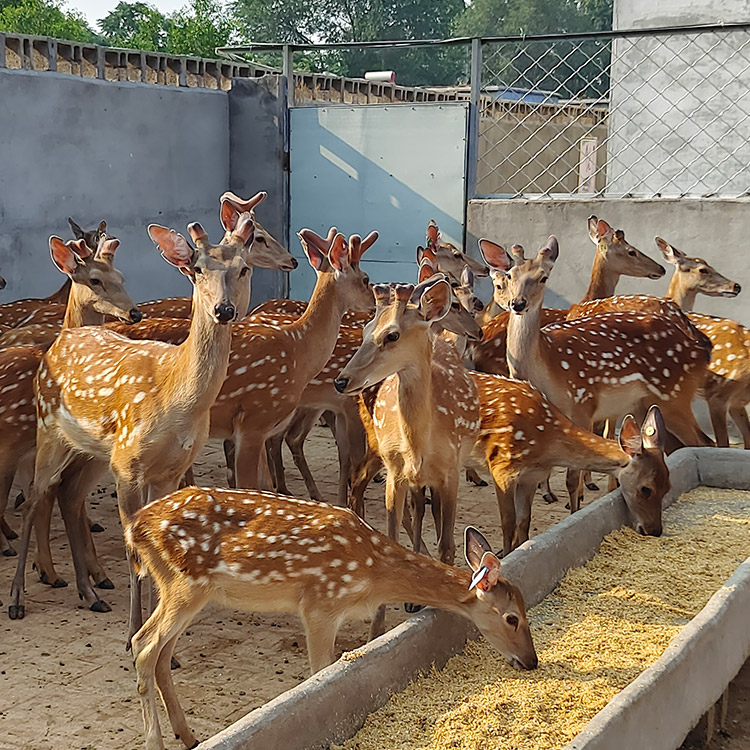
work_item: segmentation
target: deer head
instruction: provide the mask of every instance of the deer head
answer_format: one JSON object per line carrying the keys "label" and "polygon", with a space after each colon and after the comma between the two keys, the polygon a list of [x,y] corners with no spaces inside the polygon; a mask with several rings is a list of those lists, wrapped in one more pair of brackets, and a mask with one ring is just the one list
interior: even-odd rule
{"label": "deer head", "polygon": [[246,254],[246,262],[252,266],[287,271],[294,270],[298,265],[298,261],[266,230],[260,225],[254,214],[254,210],[267,196],[267,192],[259,192],[249,200],[243,200],[231,192],[225,192],[220,198],[220,216],[222,225],[225,230],[224,244],[234,244],[237,240],[234,234],[240,216],[244,213],[250,213],[255,227],[252,242],[244,247]]}
{"label": "deer head", "polygon": [[128,323],[138,322],[142,319],[142,314],[125,289],[123,275],[113,266],[114,256],[120,241],[102,233],[94,253],[83,238],[66,242],[56,236],[50,236],[49,241],[50,252],[54,265],[71,280],[75,289],[75,304],[80,308],[92,309],[103,315],[109,315]]}
{"label": "deer head", "polygon": [[[163,226],[152,224],[148,226],[148,234],[167,262],[179,269],[194,285],[193,307],[194,315],[201,310],[216,323],[225,324],[237,318],[243,299],[247,307],[250,269],[241,251],[229,245],[212,245],[200,223],[193,223],[188,226],[188,231],[194,243],[195,248],[180,234]],[[246,246],[252,241],[254,225],[249,212],[241,215],[234,231]]]}
{"label": "deer head", "polygon": [[364,252],[370,248],[378,238],[378,233],[373,231],[363,239],[357,234],[351,235],[348,240],[333,227],[329,231],[327,238],[322,238],[310,229],[302,229],[298,234],[301,244],[310,264],[315,271],[319,281],[336,283],[340,300],[346,309],[368,312],[372,310],[372,295],[369,284],[369,278],[359,265]]}
{"label": "deer head", "polygon": [[426,236],[426,247],[417,246],[417,261],[420,265],[425,257],[430,260],[438,271],[445,273],[456,281],[460,281],[464,267],[468,267],[473,274],[478,277],[484,277],[488,275],[488,269],[482,264],[450,243],[442,242],[438,226],[432,219],[428,225]]}
{"label": "deer head", "polygon": [[606,258],[608,268],[615,274],[654,279],[658,279],[665,275],[665,268],[650,258],[626,241],[623,230],[615,230],[605,221],[593,216],[588,218],[589,235],[592,241],[597,247],[597,252]]}
{"label": "deer head", "polygon": [[87,246],[93,251],[97,249],[100,239],[106,232],[107,224],[103,219],[99,224],[97,228],[90,230],[83,230],[73,219],[69,217],[68,222],[71,228],[74,238],[78,240],[84,240]]}
{"label": "deer head", "polygon": [[440,279],[447,281],[451,287],[452,296],[450,312],[443,318],[435,324],[439,330],[444,330],[474,341],[480,340],[482,336],[481,326],[477,323],[474,317],[475,311],[483,309],[482,303],[473,293],[473,279],[470,272],[466,266],[460,282],[453,281],[446,275],[435,270],[430,261],[425,259],[419,268],[419,282],[412,296],[413,302],[417,302],[423,290]]}
{"label": "deer head", "polygon": [[636,530],[643,535],[660,536],[662,532],[662,499],[670,488],[669,472],[664,459],[664,445],[666,430],[663,418],[658,406],[652,405],[649,410],[640,430],[632,415],[626,416],[622,424],[619,439],[620,446],[630,458],[630,462],[620,472],[618,476],[623,496],[630,512],[634,518]]}
{"label": "deer head", "polygon": [[502,301],[497,302],[515,314],[520,315],[527,311],[540,309],[544,298],[545,285],[559,253],[559,246],[556,237],[550,236],[547,242],[534,259],[524,259],[522,247],[514,245],[513,257],[499,245],[484,239],[480,239],[480,248],[487,262],[500,274],[505,276],[505,288],[500,296]]}
{"label": "deer head", "polygon": [[524,248],[520,245],[514,244],[508,254],[501,245],[484,238],[478,241],[480,252],[486,264],[489,268],[489,272],[493,285],[493,300],[499,308],[507,309],[509,305],[508,292],[508,270],[515,262],[522,263],[524,259]]}
{"label": "deer head", "polygon": [[471,587],[476,597],[470,608],[472,620],[490,643],[499,650],[512,666],[519,669],[536,669],[538,661],[531,634],[522,596],[518,588],[502,577],[500,560],[492,551],[487,539],[474,527],[468,526],[465,531],[465,555],[467,562],[474,573]]}
{"label": "deer head", "polygon": [[[699,293],[715,297],[736,297],[741,291],[741,285],[730,280],[721,274],[703,259],[688,256],[659,237],[655,237],[655,241],[665,260],[675,266],[675,273],[669,291],[673,292],[673,285],[678,285],[683,294],[695,294]],[[674,298],[673,293],[667,295]]]}
{"label": "deer head", "polygon": [[415,296],[415,288],[412,284],[376,285],[372,288],[376,303],[375,318],[365,326],[361,345],[334,383],[340,393],[355,394],[397,372],[412,366],[425,346],[433,346],[427,335],[430,325],[446,317],[451,309],[452,295],[449,283],[441,278],[432,284],[426,285]]}

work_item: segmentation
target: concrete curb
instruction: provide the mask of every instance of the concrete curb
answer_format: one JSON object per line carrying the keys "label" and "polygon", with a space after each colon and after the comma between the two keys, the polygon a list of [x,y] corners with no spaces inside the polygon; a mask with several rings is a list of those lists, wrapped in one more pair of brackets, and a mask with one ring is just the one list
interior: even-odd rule
{"label": "concrete curb", "polygon": [[[434,663],[438,669],[455,653],[461,651],[467,639],[479,636],[472,624],[454,615],[428,609],[358,650],[359,656],[351,661],[340,660],[303,683],[250,713],[200,745],[207,750],[275,750],[316,750],[343,741],[356,733],[370,713],[376,710],[420,673],[429,670]],[[605,535],[629,522],[628,510],[618,490],[587,506],[523,545],[503,560],[503,574],[521,588],[528,608],[534,606],[550,593],[569,569],[583,563],[594,555]],[[679,450],[667,459],[673,488],[664,500],[665,507],[682,494],[702,483],[720,487],[750,487],[750,453],[724,449],[691,449]]]}

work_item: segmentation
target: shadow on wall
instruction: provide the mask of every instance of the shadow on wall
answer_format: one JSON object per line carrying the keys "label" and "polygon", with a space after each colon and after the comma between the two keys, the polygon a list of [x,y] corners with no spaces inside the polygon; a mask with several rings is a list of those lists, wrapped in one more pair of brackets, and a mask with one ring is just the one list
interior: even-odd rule
{"label": "shadow on wall", "polygon": [[[332,224],[346,234],[357,232],[363,235],[376,228],[381,238],[366,255],[362,265],[374,281],[413,281],[416,277],[416,246],[424,245],[427,222],[432,218],[438,223],[444,239],[461,247],[463,233],[466,108],[462,105],[444,107],[422,106],[339,108],[301,108],[292,110],[291,199],[292,253],[302,259],[303,253],[294,233],[305,225],[324,235]],[[292,297],[307,298],[314,283],[314,275],[305,260],[291,276]],[[476,244],[471,253],[477,255]]]}

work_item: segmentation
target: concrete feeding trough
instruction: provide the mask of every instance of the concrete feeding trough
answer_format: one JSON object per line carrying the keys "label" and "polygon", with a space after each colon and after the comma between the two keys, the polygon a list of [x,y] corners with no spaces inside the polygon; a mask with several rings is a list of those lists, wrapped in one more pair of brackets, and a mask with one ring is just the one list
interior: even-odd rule
{"label": "concrete feeding trough", "polygon": [[[207,750],[238,750],[252,748],[283,748],[287,750],[314,750],[345,741],[359,730],[368,716],[419,674],[443,666],[450,657],[463,649],[467,640],[479,637],[475,628],[463,618],[429,608],[357,651],[355,657],[341,660],[244,717],[200,745]],[[750,654],[750,631],[746,626],[750,603],[750,563],[748,559],[669,645],[664,654],[599,712],[565,750],[616,750],[641,746],[654,750],[674,750],[707,711],[715,705]],[[568,571],[593,557],[605,535],[629,522],[628,512],[620,492],[614,491],[531,540],[503,560],[503,575],[521,587],[528,608],[538,604],[551,592]],[[682,449],[667,459],[673,488],[663,501],[665,507],[685,493],[699,486],[732,489],[750,489],[750,454],[736,449]]]}

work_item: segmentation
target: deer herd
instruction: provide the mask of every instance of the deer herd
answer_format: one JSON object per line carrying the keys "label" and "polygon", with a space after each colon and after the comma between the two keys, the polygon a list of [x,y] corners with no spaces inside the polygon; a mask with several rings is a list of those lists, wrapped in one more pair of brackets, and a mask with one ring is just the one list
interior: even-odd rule
{"label": "deer herd", "polygon": [[[744,407],[750,399],[750,331],[736,322],[691,312],[698,294],[735,297],[741,286],[657,237],[656,247],[674,270],[666,298],[643,295],[613,296],[620,275],[659,279],[666,271],[603,220],[591,216],[587,228],[597,251],[585,298],[567,310],[544,308],[545,286],[561,253],[554,235],[534,254],[481,239],[481,263],[442,239],[436,223],[429,223],[415,283],[371,284],[361,262],[379,234],[345,236],[332,227],[325,237],[303,228],[298,238],[317,279],[309,303],[271,299],[248,313],[253,267],[293,271],[298,261],[256,221],[255,211],[265,192],[246,200],[227,192],[219,200],[224,237],[215,245],[197,222],[183,234],[152,223],[147,231],[158,252],[193,284],[193,296],[135,304],[115,263],[119,241],[109,235],[105,221],[89,232],[69,220],[75,239],[49,238],[52,261],[67,280],[51,297],[0,304],[0,550],[18,561],[7,610],[12,621],[25,618],[25,578],[32,531],[36,539],[35,569],[42,583],[62,587],[50,547],[50,519],[57,500],[71,550],[79,595],[95,613],[110,610],[101,592],[114,586],[97,555],[85,499],[104,471],[113,474],[130,570],[128,645],[133,647],[148,750],[164,748],[155,704],[158,689],[174,732],[188,748],[197,744],[176,696],[170,668],[177,639],[208,601],[256,612],[297,612],[304,623],[312,672],[333,663],[338,626],[348,617],[372,618],[371,637],[383,633],[386,602],[436,606],[468,617],[513,666],[532,670],[538,662],[520,591],[502,576],[500,558],[529,539],[532,499],[541,484],[552,502],[548,479],[554,467],[566,468],[570,512],[579,510],[591,471],[608,473],[621,490],[636,529],[645,536],[662,534],[661,500],[671,486],[664,454],[682,446],[713,445],[692,414],[693,398],[706,399],[717,445],[728,446],[727,417],[731,417],[750,449],[750,424]],[[485,466],[495,486],[503,540],[502,555],[472,526],[465,530],[465,554],[471,573],[455,567],[455,526],[462,474]],[[324,504],[304,454],[305,437],[324,415],[338,448],[340,477],[336,505]],[[209,438],[223,440],[228,472],[227,488],[192,487],[192,463]],[[365,523],[365,487],[381,469],[385,472],[386,535]],[[281,448],[286,440],[312,499],[288,498]],[[25,488],[20,538],[4,517],[13,481]],[[439,560],[431,558],[422,536],[427,505],[434,520]],[[473,292],[475,277],[491,276],[494,298],[485,308]],[[140,597],[145,580],[156,587],[158,602],[149,614]],[[397,544],[403,526],[412,549]]]}

